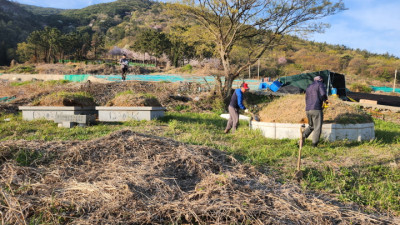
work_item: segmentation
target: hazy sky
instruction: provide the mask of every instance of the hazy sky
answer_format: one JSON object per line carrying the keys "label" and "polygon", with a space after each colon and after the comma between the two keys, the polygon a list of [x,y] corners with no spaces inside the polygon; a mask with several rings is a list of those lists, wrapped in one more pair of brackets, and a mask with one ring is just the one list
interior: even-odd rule
{"label": "hazy sky", "polygon": [[[400,12],[400,0],[344,0],[347,10],[335,15],[329,17],[323,20],[332,26],[322,34],[316,34],[309,36],[308,40],[314,40],[318,42],[325,42],[331,44],[340,44],[354,49],[358,48],[362,50],[367,50],[374,53],[388,53],[400,57]],[[21,3],[39,6],[69,9],[74,8],[82,8],[89,5],[114,1],[112,0],[15,0]]]}

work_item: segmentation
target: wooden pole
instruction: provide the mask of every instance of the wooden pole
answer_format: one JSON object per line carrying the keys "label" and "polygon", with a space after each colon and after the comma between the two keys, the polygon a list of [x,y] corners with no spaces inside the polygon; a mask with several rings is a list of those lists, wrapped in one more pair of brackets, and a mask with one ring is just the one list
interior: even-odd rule
{"label": "wooden pole", "polygon": [[393,88],[393,92],[395,92],[396,85],[397,77],[397,68],[395,71],[395,75]]}
{"label": "wooden pole", "polygon": [[260,80],[260,59],[258,59],[258,80]]}
{"label": "wooden pole", "polygon": [[249,64],[249,80],[251,77],[251,66]]}

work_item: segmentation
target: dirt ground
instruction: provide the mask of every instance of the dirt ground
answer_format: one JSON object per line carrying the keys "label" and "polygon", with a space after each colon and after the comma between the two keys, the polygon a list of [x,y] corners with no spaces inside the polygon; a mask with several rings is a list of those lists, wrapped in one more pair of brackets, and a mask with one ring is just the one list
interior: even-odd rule
{"label": "dirt ground", "polygon": [[95,104],[101,106],[105,105],[119,93],[126,91],[131,91],[134,93],[147,93],[157,98],[158,102],[169,110],[174,110],[177,108],[181,108],[196,112],[207,110],[212,110],[212,96],[208,92],[204,92],[207,88],[202,85],[183,82],[172,83],[152,82],[141,82],[135,81],[123,82],[101,83],[88,82],[84,83],[77,83],[73,82],[60,85],[49,85],[45,82],[34,82],[19,86],[11,86],[9,81],[0,81],[0,96],[14,96],[17,98],[10,103],[0,103],[0,113],[18,113],[18,106],[28,105],[37,100],[52,93],[64,91],[69,92],[86,92],[93,96]]}
{"label": "dirt ground", "polygon": [[[308,123],[308,121],[305,112],[305,94],[299,94],[297,95],[289,95],[276,99],[262,109],[259,113],[260,118],[262,122],[292,123]],[[346,124],[351,123],[361,123],[372,122],[371,116],[367,114],[363,111],[357,108],[343,103],[343,101],[338,98],[330,97],[328,107],[323,110],[324,116],[324,123],[342,123]]]}
{"label": "dirt ground", "polygon": [[[75,142],[8,141],[0,144],[0,149],[2,164],[0,168],[0,182],[2,187],[7,187],[8,191],[0,190],[1,207],[2,217],[6,224],[22,224],[30,219],[40,217],[42,222],[70,224],[394,224],[399,221],[387,216],[369,215],[352,205],[344,205],[326,195],[303,192],[299,186],[290,183],[284,184],[278,183],[271,177],[257,171],[254,167],[239,163],[233,158],[218,150],[205,147],[188,145],[163,138],[135,133],[129,130],[122,130],[96,140]],[[20,166],[6,160],[16,151],[23,151],[32,156],[42,156],[30,160],[29,166]]]}

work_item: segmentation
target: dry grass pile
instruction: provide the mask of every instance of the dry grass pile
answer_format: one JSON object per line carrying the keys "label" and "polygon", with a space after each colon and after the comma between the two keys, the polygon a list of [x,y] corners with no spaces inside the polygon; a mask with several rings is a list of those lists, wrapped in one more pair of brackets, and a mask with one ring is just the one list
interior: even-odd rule
{"label": "dry grass pile", "polygon": [[157,98],[154,96],[150,94],[138,93],[134,93],[133,91],[129,90],[130,91],[125,91],[117,94],[114,99],[111,100],[105,105],[108,106],[150,106],[157,107],[162,106],[161,105]]}
{"label": "dry grass pile", "polygon": [[[266,122],[289,123],[308,123],[308,121],[305,112],[305,94],[300,94],[298,95],[288,95],[277,99],[268,104],[265,108],[261,110],[259,114],[261,121]],[[360,109],[353,106],[348,105],[338,98],[330,97],[328,107],[324,109],[324,123],[333,123],[350,124],[372,122],[372,117]]]}
{"label": "dry grass pile", "polygon": [[46,95],[50,93],[61,91],[70,91],[75,90],[79,88],[80,84],[76,83],[68,82],[64,80],[59,81],[55,80],[51,81],[45,81],[17,82],[0,81],[0,97],[9,96],[15,96],[19,100],[25,99],[28,100],[32,100],[40,96]]}
{"label": "dry grass pile", "polygon": [[153,82],[116,82],[114,83],[103,84],[93,83],[81,89],[91,94],[94,98],[97,105],[105,105],[117,96],[120,92],[145,93],[154,96],[163,107],[167,107],[168,110],[174,110],[175,107],[185,105],[191,109],[191,111],[197,111],[210,110],[212,109],[212,105],[208,98],[209,93],[203,91],[208,87],[197,83],[182,83],[174,82],[176,83]]}
{"label": "dry grass pile", "polygon": [[93,98],[89,93],[85,92],[71,92],[59,91],[61,92],[57,92],[41,97],[39,100],[32,103],[33,105],[42,106],[83,106],[81,107],[88,106],[95,106],[95,103]]}
{"label": "dry grass pile", "polygon": [[[65,83],[61,81],[47,81],[19,82],[22,84],[17,86],[5,81],[0,81],[0,97],[5,96],[16,96],[17,98],[12,103],[0,104],[0,112],[4,107],[12,109],[10,112],[18,112],[18,106],[31,104],[31,102],[51,93],[63,91],[68,92],[76,92],[80,91],[87,92],[92,96],[96,105],[105,105],[114,98],[119,92],[131,91],[135,93],[146,93],[156,97],[160,104],[169,110],[173,110],[180,107],[190,109],[190,111],[198,112],[206,110],[212,110],[213,106],[211,101],[209,101],[209,93],[204,91],[209,89],[208,85],[204,85],[196,83],[187,83],[143,82],[136,81],[128,82],[98,83],[87,82],[85,83],[77,83],[75,82]],[[35,104],[39,104],[36,100]]]}
{"label": "dry grass pile", "polygon": [[[394,218],[368,215],[350,207],[341,205],[334,200],[326,196],[303,193],[299,186],[292,184],[281,184],[250,166],[242,165],[229,156],[220,151],[204,147],[186,145],[167,139],[139,134],[126,130],[121,130],[101,139],[79,142],[37,142],[19,141],[1,143],[0,150],[2,162],[0,169],[0,208],[3,224],[27,224],[37,218],[37,223],[65,224],[208,224],[390,224]],[[21,166],[9,159],[17,152],[23,152],[31,157],[29,162],[24,161],[29,166]]]}

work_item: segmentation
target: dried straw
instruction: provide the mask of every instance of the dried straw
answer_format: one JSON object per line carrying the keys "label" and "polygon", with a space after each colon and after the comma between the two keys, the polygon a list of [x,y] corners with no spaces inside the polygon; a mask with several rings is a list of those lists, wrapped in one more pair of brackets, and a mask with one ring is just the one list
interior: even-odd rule
{"label": "dried straw", "polygon": [[3,161],[0,170],[1,199],[0,208],[3,224],[24,224],[35,216],[42,215],[42,222],[48,223],[81,224],[199,224],[391,224],[396,222],[394,218],[367,214],[354,207],[342,205],[329,196],[304,193],[299,186],[290,183],[280,184],[270,176],[261,173],[253,167],[239,163],[233,158],[218,150],[197,146],[187,145],[167,139],[135,133],[129,130],[122,130],[97,140],[76,142],[53,142],[25,141],[3,142],[0,146],[0,150],[4,153],[3,158],[10,158],[9,153],[19,149],[27,149],[40,152],[43,157],[35,161],[28,167],[18,166],[14,161]]}
{"label": "dried straw", "polygon": [[[261,121],[265,122],[288,123],[308,123],[305,111],[305,94],[299,94],[297,95],[288,95],[277,99],[273,101],[264,108],[259,113]],[[356,107],[345,104],[341,99],[332,97],[328,99],[329,101],[328,107],[323,111],[324,115],[324,123],[341,123],[346,124],[353,123],[361,123],[372,122],[372,118],[367,114],[360,109],[357,109]]]}

